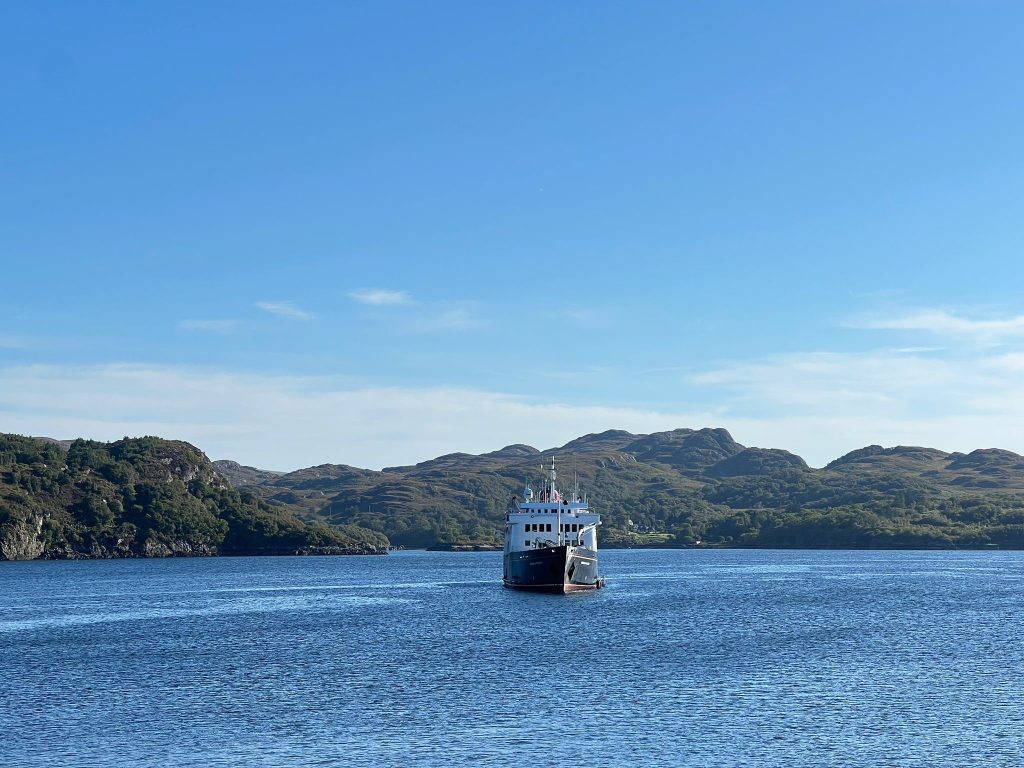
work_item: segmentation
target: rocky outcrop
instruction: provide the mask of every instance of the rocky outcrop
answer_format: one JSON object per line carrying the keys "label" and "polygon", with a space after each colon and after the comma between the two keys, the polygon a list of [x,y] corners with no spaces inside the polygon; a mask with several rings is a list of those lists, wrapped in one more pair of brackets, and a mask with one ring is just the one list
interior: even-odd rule
{"label": "rocky outcrop", "polygon": [[217,471],[234,487],[238,487],[268,482],[286,473],[258,469],[252,466],[242,465],[232,460],[219,460],[212,462]]}
{"label": "rocky outcrop", "polygon": [[622,430],[607,430],[600,433],[593,433],[575,439],[567,443],[557,450],[558,454],[569,453],[619,451],[637,439],[638,435]]}
{"label": "rocky outcrop", "polygon": [[957,454],[953,455],[947,469],[954,471],[973,470],[988,474],[998,474],[1006,472],[1018,473],[1024,470],[1024,457],[1011,451],[1000,449],[979,449],[967,454]]}
{"label": "rocky outcrop", "polygon": [[938,466],[937,462],[947,459],[950,455],[937,449],[913,446],[898,446],[887,448],[877,445],[871,445],[850,452],[828,464],[826,469],[842,469],[854,465],[859,469],[867,466],[890,467],[897,466],[909,469],[917,467],[923,469]]}
{"label": "rocky outcrop", "polygon": [[744,450],[744,446],[736,442],[727,430],[720,428],[705,428],[699,430],[683,429],[647,435],[625,446],[623,450],[633,455],[640,461],[653,462],[666,465],[686,474],[701,474],[710,467]]}
{"label": "rocky outcrop", "polygon": [[38,558],[43,554],[45,545],[42,534],[44,517],[40,515],[28,520],[7,525],[0,532],[0,560],[30,560]]}

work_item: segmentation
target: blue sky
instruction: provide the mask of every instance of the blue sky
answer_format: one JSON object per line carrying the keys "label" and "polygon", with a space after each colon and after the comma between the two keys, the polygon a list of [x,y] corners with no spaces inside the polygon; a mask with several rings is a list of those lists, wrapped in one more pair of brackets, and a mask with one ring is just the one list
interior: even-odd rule
{"label": "blue sky", "polygon": [[25,3],[8,5],[0,32],[0,253],[4,288],[0,305],[0,431],[107,439],[151,433],[193,441],[211,455],[284,470],[328,461],[376,467],[521,442],[547,447],[595,430],[725,426],[743,443],[792,449],[817,465],[868,442],[928,444],[951,451],[998,445],[1024,452],[1024,258],[1024,103],[1021,99],[1023,6],[1015,2],[477,3]]}

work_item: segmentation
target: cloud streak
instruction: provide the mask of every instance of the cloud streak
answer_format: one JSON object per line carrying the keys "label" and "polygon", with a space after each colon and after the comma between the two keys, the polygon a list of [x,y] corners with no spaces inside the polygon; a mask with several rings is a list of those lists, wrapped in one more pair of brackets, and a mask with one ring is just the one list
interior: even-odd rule
{"label": "cloud streak", "polygon": [[940,309],[919,309],[902,314],[880,319],[861,318],[852,320],[847,323],[848,327],[876,330],[886,330],[920,332],[935,335],[987,342],[1024,338],[1024,314],[994,319],[983,319],[971,318]]}
{"label": "cloud streak", "polygon": [[290,319],[306,321],[313,319],[314,315],[296,306],[293,302],[287,301],[262,301],[254,303],[256,307],[266,312],[279,317]]}
{"label": "cloud streak", "polygon": [[1024,355],[971,354],[938,356],[915,351],[879,350],[859,353],[805,353],[741,362],[696,374],[688,381],[717,395],[720,421],[743,428],[756,440],[770,440],[769,445],[789,448],[818,463],[868,443],[926,445],[943,449],[967,451],[982,447],[1004,447],[1019,451],[1024,448],[1021,436],[1024,423],[1024,382],[1018,373],[1024,369]]}
{"label": "cloud streak", "polygon": [[353,290],[348,293],[349,298],[359,303],[371,306],[400,306],[412,303],[411,295],[406,291],[374,288]]}
{"label": "cloud streak", "polygon": [[[983,446],[1024,450],[1024,350],[983,344],[951,344],[947,347],[909,346],[857,352],[808,352],[737,361],[702,370],[671,366],[663,369],[681,383],[680,401],[656,407],[578,404],[465,387],[366,387],[338,377],[277,376],[169,365],[51,365],[0,367],[0,431],[113,439],[126,435],[154,434],[188,440],[215,456],[273,469],[292,469],[330,461],[372,467],[412,463],[453,451],[484,452],[518,441],[550,448],[585,433],[617,428],[641,433],[682,427],[725,426],[744,444],[790,449],[818,467],[848,451],[871,443],[928,445],[946,450],[969,451]],[[969,320],[956,315],[917,315],[875,323],[879,330],[941,328],[976,339],[999,334],[1009,342],[1017,332],[1017,319]],[[407,321],[423,332],[476,328],[472,307],[455,305]],[[218,331],[220,321],[192,320],[193,330]]]}
{"label": "cloud streak", "polygon": [[31,366],[0,369],[0,423],[6,431],[62,437],[83,436],[107,440],[129,435],[151,434],[191,441],[213,458],[230,458],[255,466],[287,470],[329,462],[371,467],[413,463],[454,451],[486,452],[516,442],[529,442],[544,447],[559,445],[584,433],[613,428],[647,432],[702,422],[708,414],[678,414],[645,409],[543,402],[504,393],[458,388],[358,387],[332,378],[267,376],[184,367],[124,364],[99,366]]}

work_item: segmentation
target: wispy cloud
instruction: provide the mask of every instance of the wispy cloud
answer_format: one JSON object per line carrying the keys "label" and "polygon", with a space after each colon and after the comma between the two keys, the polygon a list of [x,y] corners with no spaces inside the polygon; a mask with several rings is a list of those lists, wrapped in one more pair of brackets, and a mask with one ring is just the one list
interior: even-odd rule
{"label": "wispy cloud", "polygon": [[454,451],[485,452],[509,443],[526,442],[542,447],[559,445],[579,435],[614,428],[643,433],[680,427],[725,426],[741,443],[790,449],[819,466],[850,450],[872,443],[926,445],[953,451],[995,446],[1024,451],[1024,354],[972,355],[955,358],[880,351],[853,354],[817,353],[786,355],[719,366],[687,378],[693,388],[687,405],[652,408],[567,403],[470,388],[370,387],[339,378],[262,375],[174,366],[138,365],[72,366],[31,366],[0,368],[0,421],[8,432],[105,439],[152,433],[191,441],[213,456],[273,469],[292,469],[330,461],[372,467],[411,463]]}
{"label": "wispy cloud", "polygon": [[407,305],[413,302],[408,291],[376,288],[352,290],[348,294],[349,298],[360,303],[372,306],[390,306]]}
{"label": "wispy cloud", "polygon": [[946,360],[882,350],[863,353],[801,353],[740,362],[695,374],[690,379],[693,383],[717,388],[731,407],[761,413],[793,410],[809,414],[824,411],[829,413],[858,411],[866,416],[879,413],[877,409],[909,403],[919,403],[921,397],[935,392],[941,400],[963,384],[964,372]]}
{"label": "wispy cloud", "polygon": [[123,364],[99,366],[39,366],[0,368],[0,419],[8,431],[64,437],[86,436],[101,439],[151,434],[191,441],[213,458],[228,458],[271,469],[293,469],[329,461],[371,467],[412,463],[455,451],[484,452],[512,443],[529,442],[544,448],[562,444],[582,434],[612,428],[646,432],[704,422],[708,414],[544,402],[505,393],[461,388],[360,387],[336,378],[268,376],[173,366]]}
{"label": "wispy cloud", "polygon": [[20,349],[28,346],[26,340],[16,336],[0,333],[0,349]]}
{"label": "wispy cloud", "polygon": [[346,295],[353,301],[372,307],[410,307],[411,311],[402,313],[400,322],[394,328],[414,333],[428,333],[471,330],[482,326],[483,322],[478,312],[478,303],[469,301],[416,301],[408,291],[380,288],[368,288],[349,291]]}
{"label": "wispy cloud", "polygon": [[281,317],[298,320],[310,320],[314,317],[313,314],[298,307],[293,302],[287,301],[262,301],[254,303],[256,307],[271,314]]}
{"label": "wispy cloud", "polygon": [[820,464],[848,450],[871,443],[928,445],[951,451],[997,446],[1022,451],[1021,426],[1024,422],[1024,381],[1020,377],[1024,356],[987,354],[984,347],[957,355],[880,350],[858,353],[808,353],[777,356],[727,365],[691,376],[690,382],[716,392],[721,422],[745,429],[758,440],[770,436],[770,444],[789,448]]}
{"label": "wispy cloud", "polygon": [[223,334],[232,332],[237,329],[239,322],[237,319],[220,319],[208,320],[195,319],[181,321],[176,325],[180,330],[204,332],[219,333]]}
{"label": "wispy cloud", "polygon": [[914,310],[887,317],[877,318],[860,317],[847,321],[847,327],[877,330],[909,331],[982,342],[991,342],[1024,337],[1024,314],[998,318],[973,318],[941,309],[925,309]]}

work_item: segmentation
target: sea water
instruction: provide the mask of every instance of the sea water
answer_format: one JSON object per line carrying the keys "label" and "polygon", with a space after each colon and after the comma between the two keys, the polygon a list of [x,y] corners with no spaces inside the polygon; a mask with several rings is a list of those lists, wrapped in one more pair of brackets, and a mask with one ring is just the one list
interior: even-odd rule
{"label": "sea water", "polygon": [[247,558],[0,563],[0,765],[9,766],[662,765],[667,766],[1016,766],[1024,762],[1024,554],[1007,552],[660,551],[603,551],[604,590],[565,597],[503,590],[500,553],[399,552],[385,557]]}

